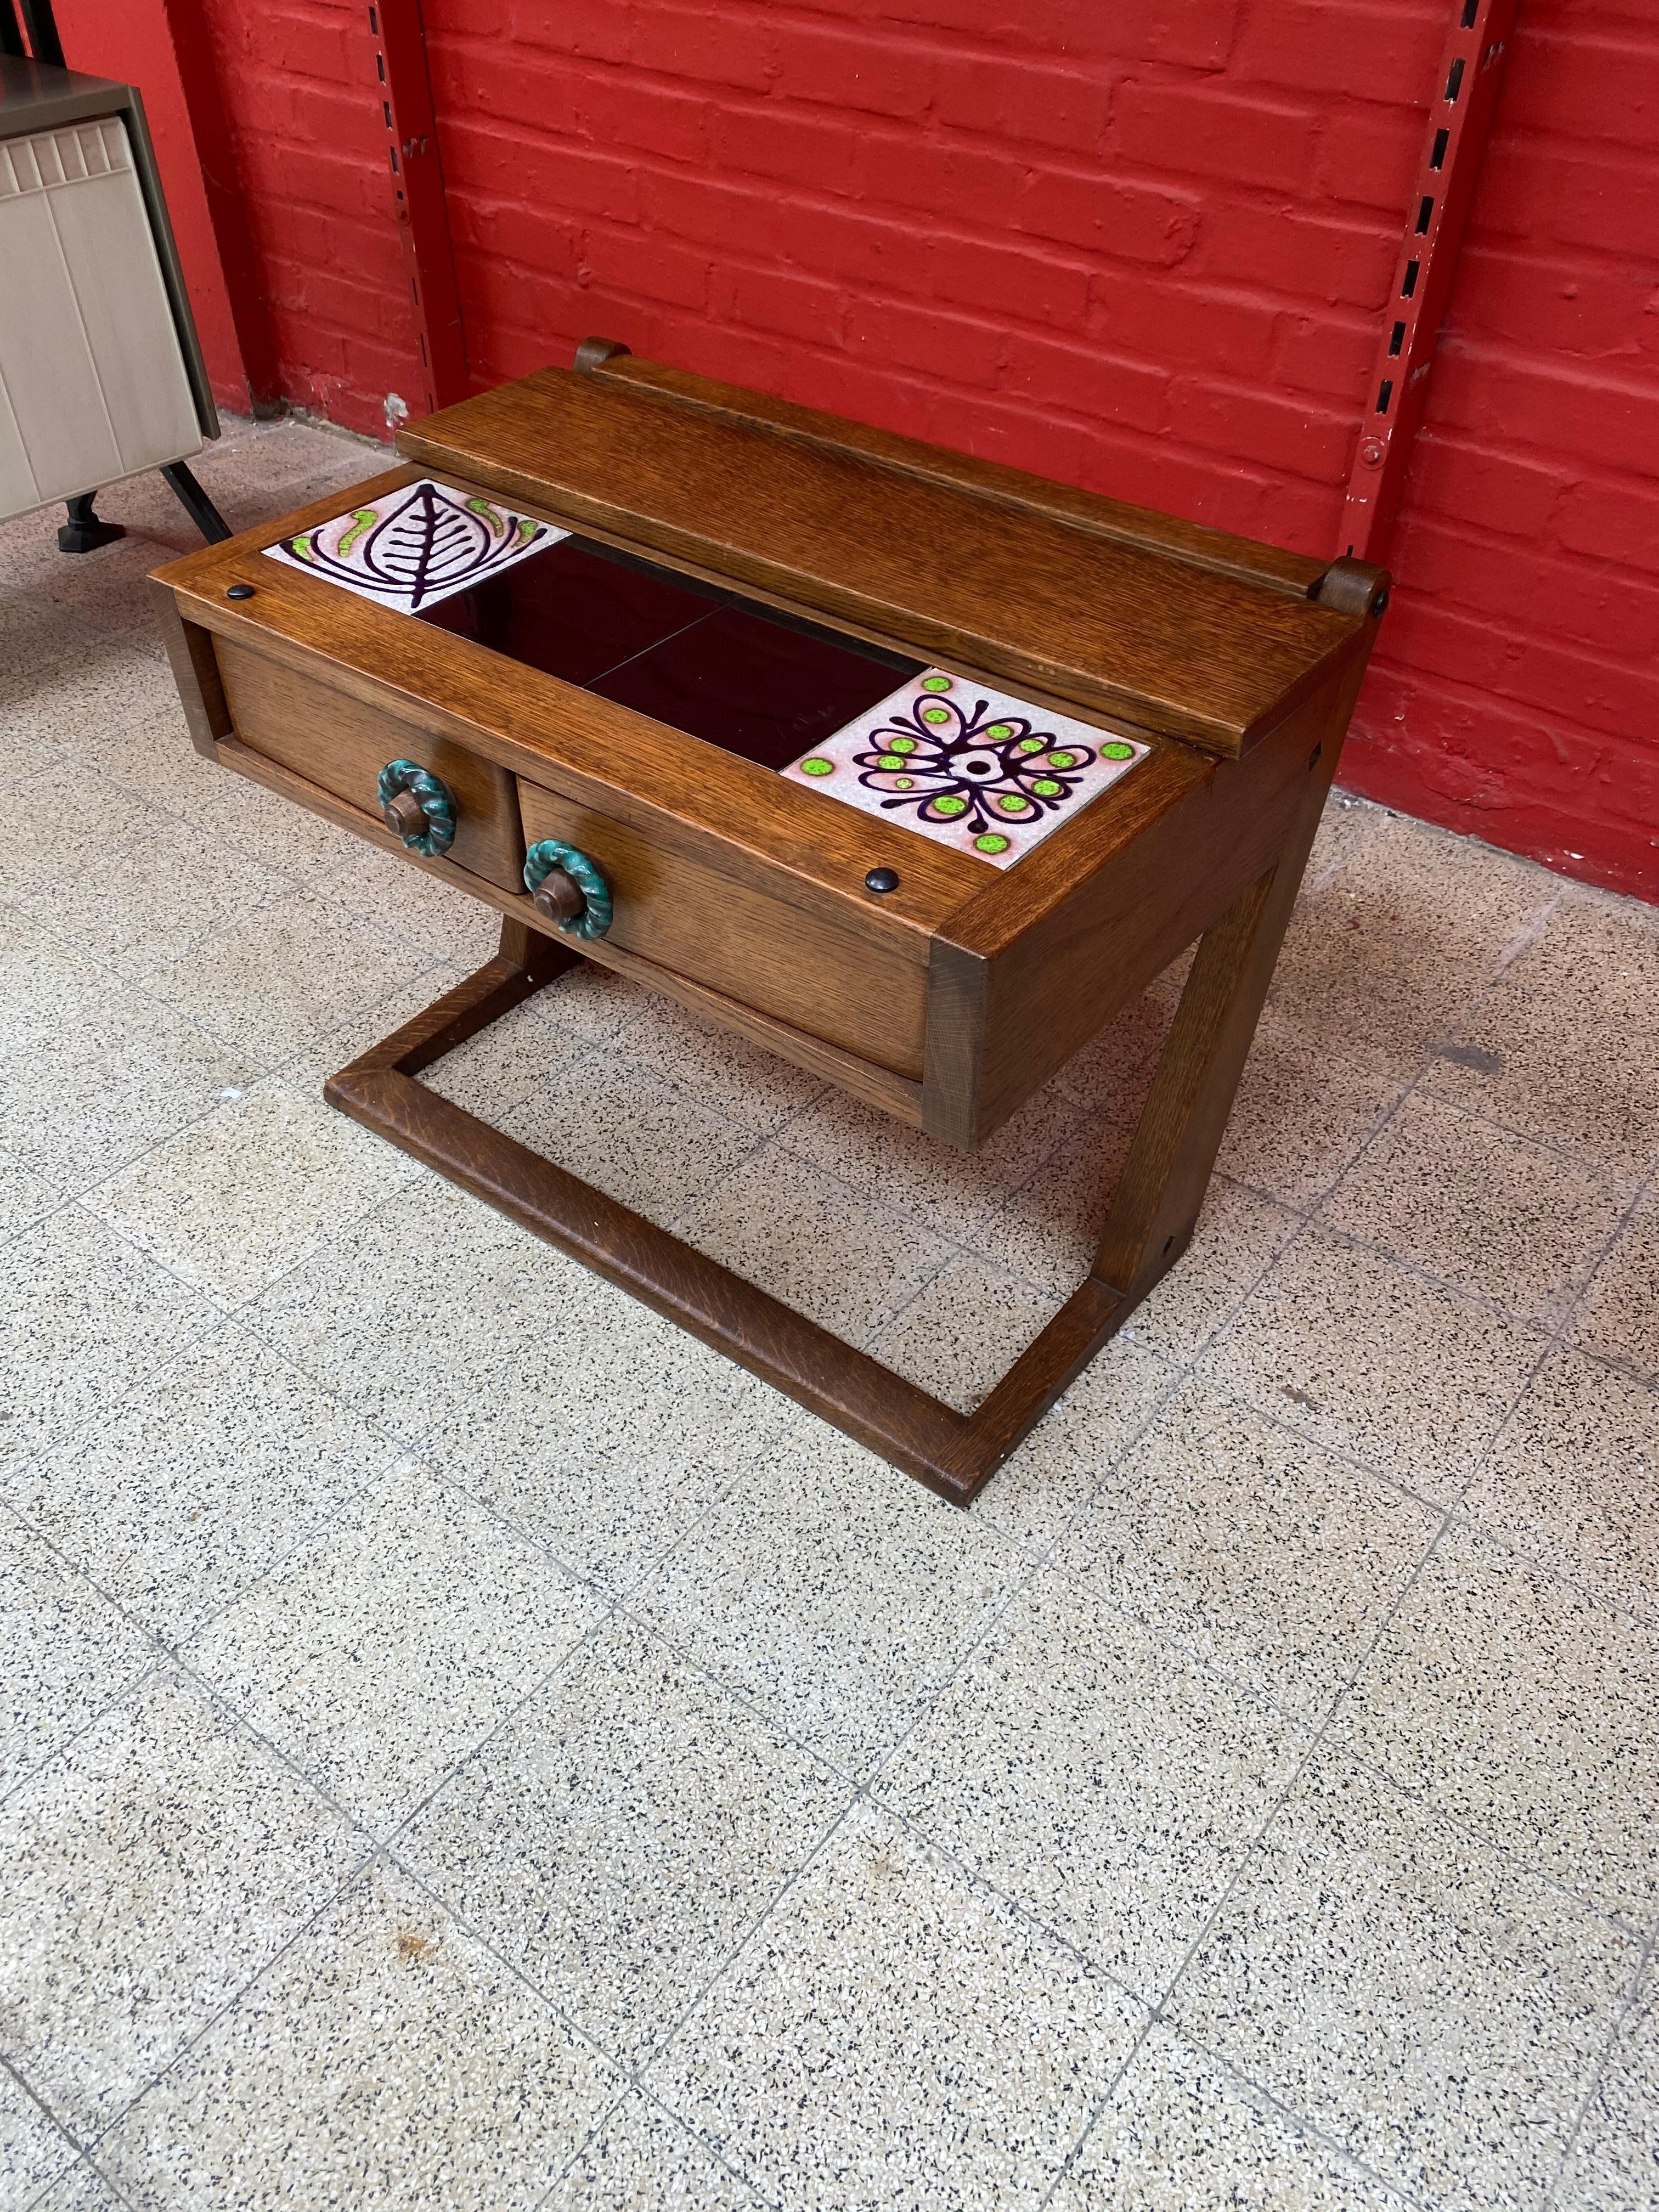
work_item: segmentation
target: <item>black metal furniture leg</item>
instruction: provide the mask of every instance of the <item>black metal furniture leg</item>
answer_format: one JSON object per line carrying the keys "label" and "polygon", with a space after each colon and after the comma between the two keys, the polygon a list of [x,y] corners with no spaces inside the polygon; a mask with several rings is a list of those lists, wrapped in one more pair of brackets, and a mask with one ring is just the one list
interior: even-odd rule
{"label": "black metal furniture leg", "polygon": [[161,475],[209,544],[223,542],[234,533],[188,467],[182,461],[162,466]]}
{"label": "black metal furniture leg", "polygon": [[60,551],[71,554],[83,554],[125,536],[125,526],[100,519],[94,512],[95,491],[72,497],[66,502],[68,520],[58,531],[58,543]]}

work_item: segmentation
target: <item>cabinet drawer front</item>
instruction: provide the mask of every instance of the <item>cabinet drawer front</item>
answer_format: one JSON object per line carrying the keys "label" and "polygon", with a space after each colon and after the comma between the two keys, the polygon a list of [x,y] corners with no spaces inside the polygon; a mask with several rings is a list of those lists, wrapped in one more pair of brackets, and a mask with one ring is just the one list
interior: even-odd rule
{"label": "cabinet drawer front", "polygon": [[918,1080],[922,1072],[927,969],[883,939],[874,918],[870,935],[856,934],[789,902],[781,885],[775,894],[723,872],[716,840],[702,858],[665,849],[646,832],[520,780],[520,802],[526,842],[551,839],[576,847],[597,864],[611,890],[614,913],[608,942],[885,1068]]}
{"label": "cabinet drawer front", "polygon": [[501,889],[522,890],[523,848],[514,781],[508,773],[447,740],[433,737],[331,686],[324,678],[299,675],[233,641],[219,636],[215,641],[222,680],[236,734],[246,745],[379,820],[379,772],[390,761],[406,758],[426,769],[449,787],[455,803],[456,834],[449,857],[460,866]]}

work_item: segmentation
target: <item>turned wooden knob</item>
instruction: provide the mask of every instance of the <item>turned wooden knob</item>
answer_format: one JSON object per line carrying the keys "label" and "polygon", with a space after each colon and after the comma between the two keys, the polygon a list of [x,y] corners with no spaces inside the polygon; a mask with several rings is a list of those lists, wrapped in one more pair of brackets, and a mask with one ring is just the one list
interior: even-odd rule
{"label": "turned wooden knob", "polygon": [[551,866],[534,892],[532,902],[538,913],[562,927],[578,921],[586,910],[586,896],[571,875],[562,866]]}
{"label": "turned wooden knob", "polygon": [[406,843],[428,833],[429,825],[426,811],[419,797],[411,790],[403,790],[397,793],[384,804],[382,811],[388,828]]}

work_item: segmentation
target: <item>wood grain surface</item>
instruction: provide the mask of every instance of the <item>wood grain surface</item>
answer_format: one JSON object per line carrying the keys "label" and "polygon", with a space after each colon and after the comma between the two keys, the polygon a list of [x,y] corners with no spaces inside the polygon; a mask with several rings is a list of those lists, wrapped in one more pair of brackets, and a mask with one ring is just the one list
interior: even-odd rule
{"label": "wood grain surface", "polygon": [[515,781],[507,771],[468,748],[364,702],[326,680],[326,663],[317,675],[298,673],[234,639],[221,638],[216,644],[219,671],[237,736],[242,743],[367,814],[378,814],[377,783],[380,769],[393,759],[411,758],[448,787],[455,805],[455,837],[450,853],[457,866],[503,889],[521,890],[524,849]]}
{"label": "wood grain surface", "polygon": [[763,427],[781,438],[857,453],[892,471],[958,487],[987,504],[1048,515],[1073,528],[1304,599],[1316,595],[1327,562],[1113,499],[1007,466],[636,357],[611,340],[584,340],[573,366],[599,380],[721,419]]}
{"label": "wood grain surface", "polygon": [[[922,1126],[921,1084],[794,1028],[792,1024],[607,941],[580,941],[579,956],[673,1000],[720,1025],[726,1027],[910,1126]],[[223,765],[502,913],[533,936],[545,927],[526,892],[510,892],[461,868],[448,858],[430,858],[406,850],[375,813],[371,816],[231,738],[219,750]]]}
{"label": "wood grain surface", "polygon": [[890,468],[848,446],[786,437],[750,419],[665,404],[616,379],[550,368],[408,426],[399,434],[400,450],[428,468],[463,475],[508,500],[537,500],[659,554],[707,562],[730,580],[781,591],[803,607],[907,638],[927,658],[968,658],[1018,687],[1023,680],[1227,755],[1241,752],[1359,647],[1360,619],[1255,581],[1077,526],[1025,506],[988,504],[957,485]]}
{"label": "wood grain surface", "polygon": [[921,1078],[927,975],[910,932],[881,933],[878,911],[856,935],[789,903],[784,897],[731,880],[715,841],[698,858],[665,850],[635,828],[525,781],[519,787],[526,840],[553,839],[574,846],[596,863],[612,891],[614,920],[604,944],[635,953],[914,1080]]}

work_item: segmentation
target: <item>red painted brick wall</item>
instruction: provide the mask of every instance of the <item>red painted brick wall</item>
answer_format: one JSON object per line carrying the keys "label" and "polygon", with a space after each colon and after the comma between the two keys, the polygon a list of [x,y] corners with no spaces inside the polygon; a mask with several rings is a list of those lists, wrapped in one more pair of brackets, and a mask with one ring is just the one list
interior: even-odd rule
{"label": "red painted brick wall", "polygon": [[1659,900],[1659,15],[1632,0],[1589,16],[1566,0],[1522,0],[1522,20],[1471,222],[1403,515],[1389,556],[1400,585],[1343,773],[1354,787],[1587,878]]}
{"label": "red painted brick wall", "polygon": [[[422,0],[471,364],[481,385],[562,358],[590,331],[623,338],[638,351],[1308,550],[1331,551],[1450,0]],[[1526,0],[1393,561],[1401,586],[1345,770],[1356,787],[1580,874],[1659,897],[1659,403],[1654,193],[1659,184],[1659,27],[1638,0],[1587,21],[1562,0]],[[410,331],[364,9],[312,0],[258,9],[204,0],[289,397],[360,427],[380,428],[385,392],[410,389]]]}

